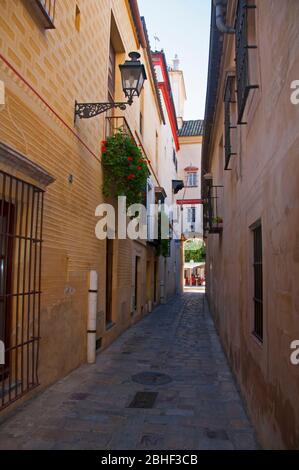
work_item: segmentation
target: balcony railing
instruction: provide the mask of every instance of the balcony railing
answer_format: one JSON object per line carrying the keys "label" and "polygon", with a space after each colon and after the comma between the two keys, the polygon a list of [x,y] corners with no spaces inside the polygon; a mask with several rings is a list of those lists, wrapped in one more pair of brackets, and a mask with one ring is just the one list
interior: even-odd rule
{"label": "balcony railing", "polygon": [[137,146],[138,144],[133,134],[125,117],[123,116],[107,116],[106,119],[106,131],[105,133],[106,137],[111,137],[120,131],[125,134],[129,136],[135,143]]}
{"label": "balcony railing", "polygon": [[204,207],[204,230],[212,234],[218,234],[222,233],[223,229],[223,216],[222,212],[223,190],[223,186],[217,185],[216,186],[210,185],[207,189],[207,196],[205,200]]}
{"label": "balcony railing", "polygon": [[39,17],[45,28],[46,29],[54,29],[55,27],[54,23],[55,17],[56,4],[56,0],[31,0],[31,2],[35,8]]}

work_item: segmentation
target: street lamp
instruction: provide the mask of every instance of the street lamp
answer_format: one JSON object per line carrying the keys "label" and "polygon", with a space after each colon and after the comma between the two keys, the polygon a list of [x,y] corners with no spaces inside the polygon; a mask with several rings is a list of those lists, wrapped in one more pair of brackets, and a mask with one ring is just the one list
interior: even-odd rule
{"label": "street lamp", "polygon": [[85,119],[94,117],[113,108],[119,108],[124,111],[128,105],[132,105],[134,96],[139,97],[143,87],[144,82],[147,78],[144,65],[140,61],[140,54],[136,52],[131,52],[129,56],[131,60],[126,60],[125,63],[119,66],[121,74],[123,92],[128,100],[127,102],[116,102],[94,103],[75,103],[75,118]]}
{"label": "street lamp", "polygon": [[131,105],[133,101],[133,97],[135,96],[139,97],[145,80],[147,79],[146,74],[144,66],[139,60],[140,54],[136,52],[132,52],[128,55],[132,60],[126,60],[124,64],[119,66],[121,74],[122,82],[122,87],[125,95],[128,99],[128,104]]}

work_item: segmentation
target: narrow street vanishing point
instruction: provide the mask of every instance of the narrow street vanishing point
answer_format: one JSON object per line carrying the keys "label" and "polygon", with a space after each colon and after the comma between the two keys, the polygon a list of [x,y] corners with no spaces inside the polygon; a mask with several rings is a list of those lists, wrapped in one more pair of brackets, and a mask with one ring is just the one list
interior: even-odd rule
{"label": "narrow street vanishing point", "polygon": [[105,351],[99,354],[95,366],[84,365],[24,405],[0,427],[0,449],[105,449],[122,450],[147,449],[156,450],[169,449],[194,450],[217,449],[225,450],[258,448],[253,429],[248,419],[209,313],[204,293],[188,293],[173,297],[167,305],[160,306],[150,315],[126,332]]}

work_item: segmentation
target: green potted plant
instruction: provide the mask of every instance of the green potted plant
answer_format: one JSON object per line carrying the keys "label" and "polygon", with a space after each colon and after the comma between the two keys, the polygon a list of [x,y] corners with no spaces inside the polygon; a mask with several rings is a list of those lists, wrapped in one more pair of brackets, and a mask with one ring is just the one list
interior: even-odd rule
{"label": "green potted plant", "polygon": [[217,225],[219,227],[223,227],[223,218],[218,216],[216,217],[214,217],[213,220],[213,225]]}

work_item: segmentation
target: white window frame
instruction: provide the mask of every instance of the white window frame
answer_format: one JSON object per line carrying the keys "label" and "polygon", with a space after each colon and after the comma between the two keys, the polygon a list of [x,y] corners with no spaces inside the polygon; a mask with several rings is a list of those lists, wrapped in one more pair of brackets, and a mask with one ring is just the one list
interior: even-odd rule
{"label": "white window frame", "polygon": [[196,172],[188,172],[187,175],[187,187],[197,187],[198,185],[198,173]]}

